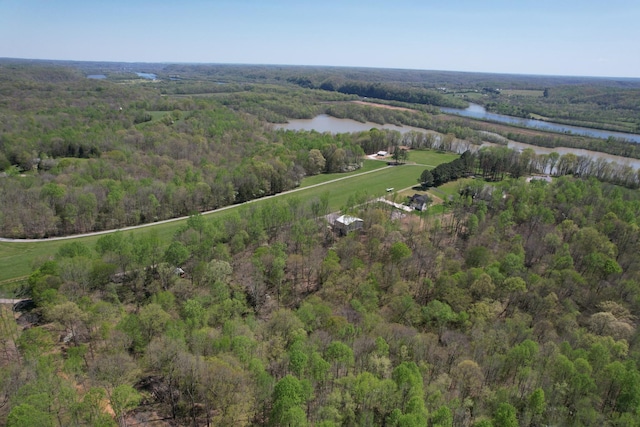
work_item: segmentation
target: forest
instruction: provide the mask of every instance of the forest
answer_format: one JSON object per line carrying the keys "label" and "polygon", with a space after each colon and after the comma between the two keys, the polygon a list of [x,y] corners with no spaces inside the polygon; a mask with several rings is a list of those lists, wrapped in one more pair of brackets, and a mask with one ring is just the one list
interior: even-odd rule
{"label": "forest", "polygon": [[[332,90],[323,90],[322,79],[337,79],[335,70],[323,75],[323,69],[313,70],[308,88],[301,89],[299,80],[311,70],[245,67],[242,71],[232,66],[150,69],[169,79],[148,82],[132,73],[101,71],[112,77],[102,80],[87,79],[85,73],[94,72],[98,64],[70,67],[53,64],[4,62],[0,70],[1,113],[0,118],[0,197],[5,201],[0,208],[0,236],[14,238],[48,237],[125,227],[191,214],[286,191],[298,186],[302,177],[324,172],[344,171],[359,167],[360,156],[392,147],[400,138],[394,132],[332,135],[288,135],[284,132],[274,132],[268,123],[281,123],[293,118],[311,118],[321,113],[363,121],[414,126],[439,132],[447,137],[416,144],[450,150],[455,138],[476,145],[504,138],[546,147],[577,147],[640,159],[640,151],[635,143],[532,131],[440,114],[435,105],[448,105],[443,95],[427,88],[415,88],[404,73],[390,71],[383,84],[367,81],[331,86]],[[352,103],[362,94],[382,97],[377,101],[396,103],[416,109],[393,110]],[[614,181],[630,187],[638,186],[629,170],[619,170]],[[619,102],[621,110],[633,108],[634,86],[625,91],[625,102]],[[580,85],[565,90],[563,100],[580,91]],[[610,90],[600,84],[594,90],[623,91],[617,81]],[[414,140],[426,140],[411,134],[412,141],[402,141],[406,146],[415,146]],[[344,78],[362,78],[363,69]]]}
{"label": "forest", "polygon": [[[639,174],[633,168],[570,154],[537,155],[533,150],[515,151],[499,145],[480,147],[486,135],[421,108],[413,112],[353,104],[356,95],[300,86],[290,80],[298,70],[249,67],[222,85],[214,67],[165,66],[140,70],[181,79],[155,82],[129,76],[102,80],[85,79],[86,72],[121,73],[116,66],[17,63],[0,61],[0,231],[4,237],[42,237],[109,229],[183,215],[190,215],[167,242],[152,227],[140,233],[118,231],[100,236],[93,245],[70,239],[35,265],[18,292],[30,300],[17,310],[0,305],[0,424],[11,426],[440,426],[638,426],[640,418],[640,335],[637,316],[640,306]],[[329,194],[308,200],[293,197],[243,205],[222,216],[206,216],[199,212],[296,188],[305,176],[349,171],[361,166],[362,156],[385,149],[452,151],[461,155],[451,162],[415,170],[415,186],[443,200],[423,212],[399,213],[367,192],[357,194],[340,212],[363,219],[363,229],[340,237],[328,227]],[[399,123],[412,122],[439,133],[371,131],[340,135],[273,130],[278,117],[307,117],[330,111]],[[178,94],[179,85],[210,87],[209,91]],[[355,70],[351,78],[361,77],[367,70]],[[486,84],[484,75],[469,80]],[[195,80],[208,72],[211,80]]]}

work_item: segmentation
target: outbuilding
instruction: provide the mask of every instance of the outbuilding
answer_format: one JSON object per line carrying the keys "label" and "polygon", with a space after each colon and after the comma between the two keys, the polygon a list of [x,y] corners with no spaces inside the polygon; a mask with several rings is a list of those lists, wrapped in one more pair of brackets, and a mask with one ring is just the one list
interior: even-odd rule
{"label": "outbuilding", "polygon": [[334,226],[334,230],[339,234],[344,236],[345,235],[352,231],[359,230],[363,228],[363,220],[359,218],[352,216],[347,215],[343,215],[335,219]]}

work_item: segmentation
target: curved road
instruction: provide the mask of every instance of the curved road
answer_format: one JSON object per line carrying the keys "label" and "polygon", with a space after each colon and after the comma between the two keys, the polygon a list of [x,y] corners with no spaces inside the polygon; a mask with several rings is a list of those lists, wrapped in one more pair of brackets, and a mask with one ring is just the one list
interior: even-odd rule
{"label": "curved road", "polygon": [[[165,220],[117,229],[106,230],[74,235],[39,239],[18,239],[0,238],[0,242],[15,243],[24,243],[43,242],[72,239],[99,235],[111,233],[118,231],[126,231],[168,223],[188,219],[189,216],[174,218]],[[394,166],[389,166],[343,177],[320,183],[304,187],[300,187],[287,191],[273,195],[263,197],[238,204],[230,205],[201,213],[203,216],[209,214],[239,207],[248,204],[284,195],[306,190],[312,188],[344,180],[359,176],[384,170]],[[417,165],[420,166],[435,167],[431,165]]]}

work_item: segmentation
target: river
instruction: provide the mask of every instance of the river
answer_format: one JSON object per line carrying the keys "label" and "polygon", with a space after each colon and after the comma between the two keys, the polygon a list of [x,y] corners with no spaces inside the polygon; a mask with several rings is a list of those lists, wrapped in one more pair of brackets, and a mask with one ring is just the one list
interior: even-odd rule
{"label": "river", "polygon": [[[420,128],[408,126],[400,126],[388,124],[382,125],[371,122],[362,123],[351,119],[342,119],[323,114],[317,116],[312,119],[291,119],[287,124],[278,124],[274,125],[274,129],[280,129],[298,131],[309,131],[314,130],[318,132],[345,133],[367,131],[372,128],[393,130],[397,130],[403,134],[412,131],[431,133],[437,133],[437,132]],[[513,141],[507,139],[507,147],[519,150],[527,148],[531,148],[538,154],[547,154],[554,151],[560,154],[565,154],[572,153],[578,156],[587,156],[593,158],[603,158],[608,161],[615,162],[619,164],[627,164],[631,166],[635,169],[640,169],[640,160],[593,151],[587,150],[561,147],[551,148],[541,147]],[[488,143],[482,145],[493,145]]]}
{"label": "river", "polygon": [[481,105],[471,104],[468,108],[464,109],[446,108],[441,106],[440,110],[445,113],[452,114],[478,119],[509,124],[531,128],[562,133],[568,133],[585,136],[603,139],[607,139],[610,137],[640,143],[640,135],[635,134],[611,131],[581,127],[561,124],[539,120],[521,118],[488,112]]}

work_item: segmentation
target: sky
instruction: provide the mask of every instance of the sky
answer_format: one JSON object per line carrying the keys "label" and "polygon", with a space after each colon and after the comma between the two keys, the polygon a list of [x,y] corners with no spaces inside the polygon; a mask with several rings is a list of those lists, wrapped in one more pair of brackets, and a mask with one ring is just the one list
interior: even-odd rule
{"label": "sky", "polygon": [[579,76],[640,77],[640,0],[399,0],[389,1],[367,0],[154,0],[0,0],[0,57],[89,61],[316,65]]}

